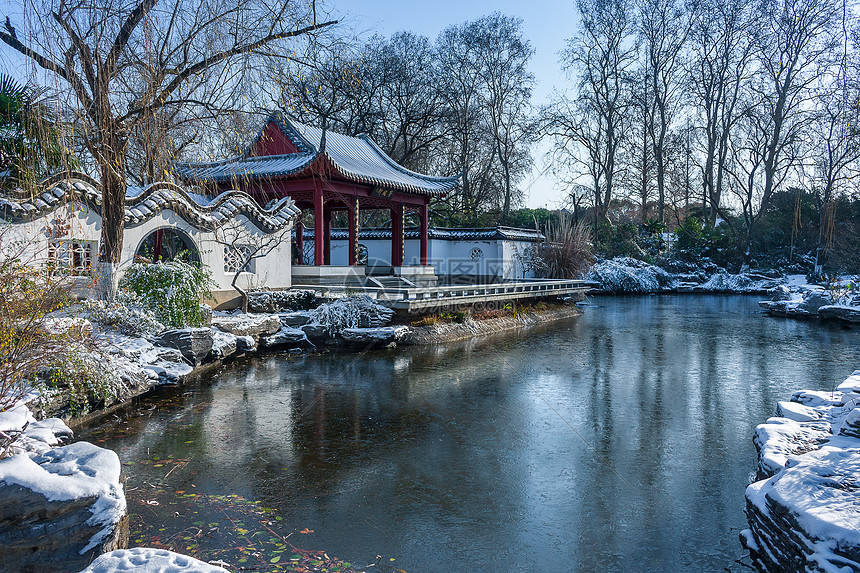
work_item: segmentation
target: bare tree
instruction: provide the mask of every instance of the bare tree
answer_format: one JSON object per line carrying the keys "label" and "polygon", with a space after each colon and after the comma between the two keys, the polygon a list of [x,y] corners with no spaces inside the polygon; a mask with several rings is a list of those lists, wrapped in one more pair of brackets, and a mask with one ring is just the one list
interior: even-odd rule
{"label": "bare tree", "polygon": [[631,102],[629,91],[629,75],[636,58],[636,47],[633,42],[634,24],[626,5],[619,0],[578,0],[577,5],[582,23],[580,34],[570,42],[562,57],[562,64],[566,71],[579,79],[575,99],[562,96],[542,111],[544,132],[555,137],[555,156],[560,159],[565,157],[573,169],[582,169],[591,181],[595,223],[608,222],[608,209],[614,197],[616,181],[622,168],[619,159]]}
{"label": "bare tree", "polygon": [[738,159],[735,190],[742,202],[746,226],[743,244],[745,263],[751,258],[750,248],[756,225],[767,208],[774,192],[796,166],[811,119],[813,88],[819,80],[817,71],[825,56],[833,51],[834,39],[832,28],[837,14],[835,5],[829,0],[770,0],[762,5],[764,20],[761,33],[756,36],[754,52],[758,72],[750,86],[750,100],[744,115],[744,139],[735,155]]}
{"label": "bare tree", "polygon": [[530,164],[530,154],[521,153],[533,140],[533,132],[530,120],[530,107],[531,91],[535,81],[527,66],[534,50],[522,34],[522,21],[514,18],[495,13],[478,21],[483,32],[481,36],[482,47],[480,51],[483,103],[489,117],[492,137],[503,175],[503,187],[502,220],[506,219],[510,212],[513,196],[513,184],[517,175],[522,174]]}
{"label": "bare tree", "polygon": [[722,195],[727,174],[731,135],[743,112],[741,100],[744,94],[743,89],[750,78],[754,33],[752,13],[754,3],[744,0],[704,0],[694,19],[691,38],[692,57],[690,67],[691,90],[701,117],[703,136],[703,163],[701,167],[704,199],[709,207],[710,223],[714,224],[722,206]]}
{"label": "bare tree", "polygon": [[683,103],[682,97],[683,77],[683,51],[691,29],[693,11],[674,0],[640,0],[638,7],[638,29],[645,55],[645,83],[650,84],[650,110],[645,119],[652,147],[657,187],[657,220],[663,223],[666,200],[667,138],[673,121]]}
{"label": "bare tree", "polygon": [[[65,0],[24,0],[22,8],[27,28],[16,28],[7,16],[0,40],[64,81],[80,111],[86,145],[98,166],[103,192],[103,220],[99,267],[102,290],[110,297],[115,290],[115,274],[122,246],[129,135],[139,123],[153,117],[159,110],[193,106],[216,111],[219,98],[209,99],[206,95],[225,95],[236,89],[250,62],[261,56],[294,57],[287,45],[288,39],[313,36],[337,21],[318,22],[315,2],[248,0],[185,1],[181,0],[107,0],[100,2],[69,2]],[[279,44],[278,55],[268,49]]]}
{"label": "bare tree", "polygon": [[[815,190],[818,196],[819,216],[819,233],[816,257],[816,272],[821,273],[827,261],[827,254],[834,241],[836,231],[835,200],[840,189],[845,189],[846,184],[860,169],[860,128],[858,122],[860,115],[860,67],[857,63],[859,45],[850,50],[847,26],[847,9],[843,4],[843,43],[839,48],[841,52],[827,71],[821,74],[823,80],[815,95],[816,113],[811,128],[811,149],[814,160],[815,178]],[[849,58],[856,64],[851,67]]]}
{"label": "bare tree", "polygon": [[[215,240],[224,250],[225,270],[229,269],[233,274],[231,285],[240,295],[242,299],[242,312],[248,312],[248,304],[249,300],[247,286],[241,282],[249,278],[249,273],[253,273],[253,267],[256,260],[266,257],[285,242],[290,242],[293,225],[287,225],[272,233],[265,233],[241,221],[233,220],[216,228],[214,234]],[[290,199],[285,199],[281,201],[290,201]]]}

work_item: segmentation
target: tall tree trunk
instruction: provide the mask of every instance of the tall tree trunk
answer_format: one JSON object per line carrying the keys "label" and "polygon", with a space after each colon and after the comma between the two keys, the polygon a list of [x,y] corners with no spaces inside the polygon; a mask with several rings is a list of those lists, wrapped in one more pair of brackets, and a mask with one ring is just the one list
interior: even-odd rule
{"label": "tall tree trunk", "polygon": [[126,188],[126,146],[127,142],[124,130],[120,127],[115,127],[103,131],[104,137],[98,148],[98,158],[101,176],[102,196],[102,227],[98,269],[98,286],[100,298],[113,301],[117,286],[117,272],[122,252],[124,232],[124,215]]}

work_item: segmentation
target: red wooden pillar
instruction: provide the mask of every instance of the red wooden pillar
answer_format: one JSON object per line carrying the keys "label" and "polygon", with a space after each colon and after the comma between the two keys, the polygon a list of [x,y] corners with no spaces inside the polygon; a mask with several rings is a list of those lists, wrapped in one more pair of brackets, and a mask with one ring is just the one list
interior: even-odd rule
{"label": "red wooden pillar", "polygon": [[428,266],[428,254],[429,232],[429,207],[427,203],[424,203],[420,208],[419,214],[420,222],[420,265],[424,266]]}
{"label": "red wooden pillar", "polygon": [[298,264],[304,264],[304,260],[303,253],[304,255],[303,244],[303,234],[304,230],[301,218],[299,218],[296,223],[295,227],[296,237],[296,248],[297,252],[293,256],[294,260],[298,260]]}
{"label": "red wooden pillar", "polygon": [[331,223],[332,211],[324,208],[323,224],[324,244],[323,265],[331,265]]}
{"label": "red wooden pillar", "polygon": [[403,265],[404,253],[404,208],[403,204],[399,203],[392,208],[392,226],[391,263],[393,267],[398,267]]}
{"label": "red wooden pillar", "polygon": [[157,229],[154,234],[153,263],[161,261],[164,229]]}
{"label": "red wooden pillar", "polygon": [[324,263],[323,247],[324,239],[323,221],[324,217],[324,204],[322,187],[320,182],[315,183],[313,202],[314,204],[314,265],[321,267]]}
{"label": "red wooden pillar", "polygon": [[348,207],[348,245],[349,253],[348,264],[352,266],[357,264],[357,242],[359,227],[359,218],[360,212],[359,201],[357,195],[349,200]]}

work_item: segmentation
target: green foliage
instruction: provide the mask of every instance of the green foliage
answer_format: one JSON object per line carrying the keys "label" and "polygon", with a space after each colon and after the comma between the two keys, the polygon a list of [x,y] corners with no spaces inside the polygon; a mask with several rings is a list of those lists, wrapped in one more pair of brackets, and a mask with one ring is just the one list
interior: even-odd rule
{"label": "green foliage", "polygon": [[688,217],[674,232],[676,239],[673,255],[680,260],[692,262],[708,258],[720,266],[731,267],[740,265],[741,257],[733,237],[727,225],[724,224],[714,227],[695,217]]}
{"label": "green foliage", "polygon": [[559,219],[559,211],[551,211],[545,208],[532,209],[526,208],[511,211],[507,219],[504,223],[509,226],[520,228],[535,229],[537,224],[537,229],[545,229],[550,224],[554,225],[558,223]]}
{"label": "green foliage", "polygon": [[0,172],[7,171],[7,176],[0,179],[0,189],[22,188],[32,190],[37,180],[64,168],[75,168],[76,164],[65,147],[52,108],[52,102],[45,97],[45,90],[20,85],[8,76],[0,75]]}
{"label": "green foliage", "polygon": [[639,233],[639,226],[631,222],[621,222],[614,225],[603,223],[599,224],[596,234],[595,249],[597,255],[606,258],[611,258],[627,256],[641,259],[647,256],[638,243]]}
{"label": "green foliage", "polygon": [[159,322],[170,328],[205,325],[208,319],[206,309],[201,303],[201,299],[210,295],[210,290],[214,285],[208,269],[202,265],[185,263],[180,261],[172,261],[167,263],[145,264],[135,264],[126,271],[119,284],[120,289],[133,293],[144,307],[152,311]]}
{"label": "green foliage", "polygon": [[42,372],[40,378],[50,388],[62,391],[64,397],[68,399],[68,414],[72,416],[81,415],[105,406],[116,398],[122,382],[113,370],[105,367],[105,363],[98,354],[90,352],[81,345],[71,345],[63,352],[55,357],[51,364]]}

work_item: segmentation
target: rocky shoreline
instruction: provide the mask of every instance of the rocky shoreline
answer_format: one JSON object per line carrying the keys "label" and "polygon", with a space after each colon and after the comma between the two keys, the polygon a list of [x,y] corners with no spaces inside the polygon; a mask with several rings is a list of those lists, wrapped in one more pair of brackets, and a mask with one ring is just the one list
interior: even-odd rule
{"label": "rocky shoreline", "polygon": [[677,261],[670,261],[665,268],[628,257],[616,257],[618,258],[601,260],[594,264],[584,278],[596,285],[596,293],[615,294],[693,293],[736,294],[762,294],[786,282],[785,276],[776,272],[747,270],[734,274],[706,260],[697,264]]}
{"label": "rocky shoreline", "polygon": [[512,315],[474,320],[468,319],[462,323],[446,323],[427,326],[413,327],[412,332],[404,337],[403,343],[420,345],[452,342],[478,336],[498,333],[526,328],[568,319],[581,315],[582,311],[573,304],[569,304],[543,310],[536,310],[532,309]]}
{"label": "rocky shoreline", "polygon": [[860,570],[860,477],[860,407],[860,371],[856,371],[831,392],[803,390],[795,393],[789,401],[779,402],[776,415],[757,427],[754,442],[759,453],[757,480],[746,488],[746,512],[749,528],[740,533],[740,542],[749,551],[755,565],[762,571],[798,571],[823,572]]}
{"label": "rocky shoreline", "polygon": [[836,285],[831,289],[816,285],[804,285],[797,287],[781,286],[770,290],[771,300],[762,301],[758,304],[772,316],[803,319],[818,319],[828,321],[840,321],[846,323],[860,323],[860,293],[850,286],[842,286]]}

